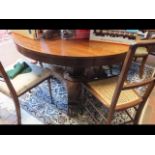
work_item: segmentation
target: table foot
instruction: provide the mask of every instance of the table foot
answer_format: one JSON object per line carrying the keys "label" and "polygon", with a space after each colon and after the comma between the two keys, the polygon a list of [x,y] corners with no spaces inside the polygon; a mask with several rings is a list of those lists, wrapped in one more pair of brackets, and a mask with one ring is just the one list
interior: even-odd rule
{"label": "table foot", "polygon": [[79,115],[77,114],[82,114],[83,113],[83,109],[81,105],[80,106],[79,102],[70,102],[68,106],[68,116],[71,117],[76,117]]}

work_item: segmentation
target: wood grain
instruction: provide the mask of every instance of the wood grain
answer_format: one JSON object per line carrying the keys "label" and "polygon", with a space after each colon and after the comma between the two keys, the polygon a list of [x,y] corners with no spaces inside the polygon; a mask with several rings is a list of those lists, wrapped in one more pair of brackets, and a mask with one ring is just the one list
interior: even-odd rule
{"label": "wood grain", "polygon": [[[34,40],[14,33],[13,32],[12,37],[16,45],[19,52],[28,57],[35,59],[37,59],[44,62],[74,67],[75,66],[86,67],[102,65],[107,64],[111,60],[118,62],[119,62],[126,53],[128,51],[129,47],[128,45],[125,45],[113,43],[101,42],[85,40]],[[120,58],[117,58],[116,55],[121,56]]]}

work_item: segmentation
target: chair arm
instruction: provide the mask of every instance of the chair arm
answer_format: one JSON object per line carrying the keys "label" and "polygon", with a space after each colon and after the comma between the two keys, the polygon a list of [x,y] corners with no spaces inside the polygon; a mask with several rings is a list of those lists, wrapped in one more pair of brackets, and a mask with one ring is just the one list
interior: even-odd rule
{"label": "chair arm", "polygon": [[150,78],[152,79],[145,80],[141,82],[135,83],[136,82],[128,84],[127,84],[123,86],[123,90],[134,89],[135,88],[144,86],[149,84],[153,82],[155,82],[155,78]]}

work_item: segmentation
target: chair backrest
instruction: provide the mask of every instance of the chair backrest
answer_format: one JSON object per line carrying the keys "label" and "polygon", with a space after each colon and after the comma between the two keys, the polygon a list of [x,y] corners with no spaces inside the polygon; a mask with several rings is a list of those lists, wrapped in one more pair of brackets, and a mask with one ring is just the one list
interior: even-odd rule
{"label": "chair backrest", "polygon": [[10,91],[10,93],[13,98],[14,99],[18,98],[17,97],[16,91],[15,90],[6,72],[1,62],[0,63],[0,74],[3,78],[5,83],[6,83],[7,86]]}
{"label": "chair backrest", "polygon": [[141,105],[141,109],[142,109],[149,96],[153,89],[155,84],[155,73],[148,79],[141,82],[136,82],[125,85],[125,82],[127,79],[128,72],[130,67],[132,63],[133,58],[137,48],[140,47],[142,47],[155,46],[155,41],[147,40],[148,41],[143,41],[140,43],[134,44],[136,45],[131,45],[129,50],[126,56],[121,73],[119,77],[119,79],[115,90],[111,104],[111,113],[113,112],[115,108],[119,98],[121,91],[125,90],[132,89],[145,86],[148,86],[143,96],[142,95],[142,99],[141,103],[137,103]]}
{"label": "chair backrest", "polygon": [[4,80],[4,81],[6,84],[9,90],[13,100],[14,100],[15,107],[17,115],[18,123],[19,124],[21,124],[21,117],[20,106],[17,94],[7,74],[8,73],[6,73],[4,68],[1,62],[0,63],[0,76],[2,76]]}

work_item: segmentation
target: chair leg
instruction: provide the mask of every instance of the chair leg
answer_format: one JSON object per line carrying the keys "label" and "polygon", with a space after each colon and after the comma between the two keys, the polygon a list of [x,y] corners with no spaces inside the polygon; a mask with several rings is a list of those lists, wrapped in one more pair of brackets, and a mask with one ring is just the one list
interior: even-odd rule
{"label": "chair leg", "polygon": [[148,56],[144,56],[146,57],[143,57],[142,64],[141,63],[139,74],[140,78],[142,78],[143,77],[145,65],[147,60]]}
{"label": "chair leg", "polygon": [[18,125],[21,125],[21,115],[20,104],[18,98],[14,98],[15,108],[16,109],[17,121]]}
{"label": "chair leg", "polygon": [[47,80],[48,82],[49,94],[50,94],[51,100],[51,105],[52,103],[52,92],[50,91],[52,91],[50,78]]}
{"label": "chair leg", "polygon": [[106,125],[111,125],[112,120],[112,116],[110,119],[109,117],[106,123]]}
{"label": "chair leg", "polygon": [[106,124],[109,125],[111,124],[115,110],[112,108],[113,109],[109,109],[108,119],[107,120]]}
{"label": "chair leg", "polygon": [[139,108],[135,116],[134,121],[134,125],[137,125],[139,121],[141,114],[144,106],[144,102]]}
{"label": "chair leg", "polygon": [[39,61],[40,66],[43,68],[43,63]]}

